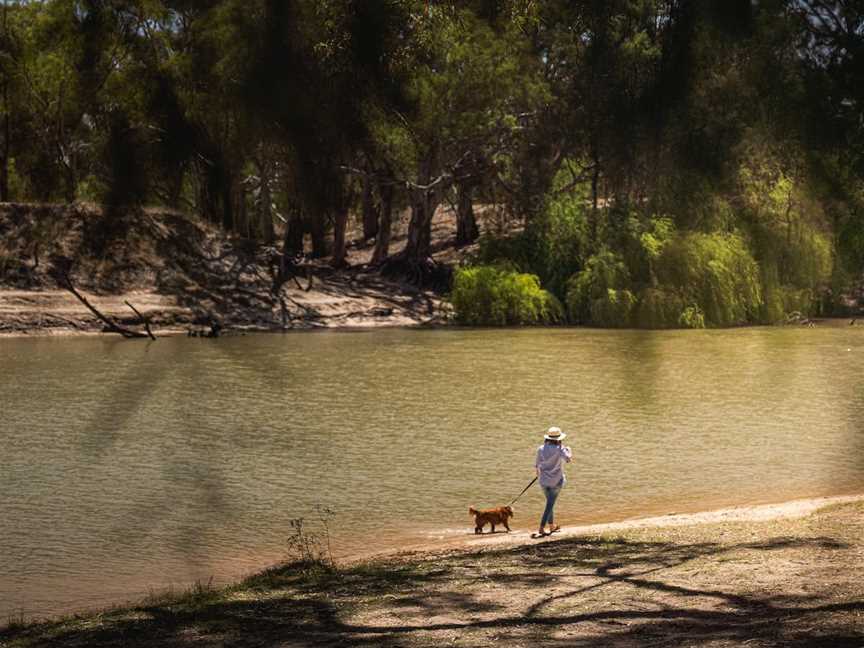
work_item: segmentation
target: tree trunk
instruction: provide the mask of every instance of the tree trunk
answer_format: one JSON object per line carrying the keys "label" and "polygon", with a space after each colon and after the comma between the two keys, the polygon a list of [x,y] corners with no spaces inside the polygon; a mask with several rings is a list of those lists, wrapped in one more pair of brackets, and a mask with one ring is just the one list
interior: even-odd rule
{"label": "tree trunk", "polygon": [[375,202],[373,190],[373,183],[369,178],[365,178],[363,184],[362,207],[363,237],[365,241],[369,241],[377,236],[379,229],[379,221],[380,215]]}
{"label": "tree trunk", "polygon": [[304,250],[304,227],[302,211],[298,208],[289,210],[288,221],[285,227],[283,238],[283,255],[292,257],[303,254]]}
{"label": "tree trunk", "polygon": [[169,173],[167,180],[168,188],[168,206],[175,209],[179,208],[183,190],[183,186],[185,175],[185,168],[178,164],[173,173]]}
{"label": "tree trunk", "polygon": [[411,211],[407,240],[403,255],[406,260],[417,262],[426,261],[431,255],[431,225],[434,214],[439,204],[446,186],[443,181],[439,181],[435,187],[427,188],[432,182],[436,156],[434,152],[422,163],[418,177],[418,185],[425,188],[413,188],[410,195]]}
{"label": "tree trunk", "polygon": [[312,249],[311,254],[311,258],[321,258],[327,255],[328,251],[328,247],[326,237],[326,224],[324,214],[317,210],[312,214],[307,214],[307,220],[308,230],[311,236]]}
{"label": "tree trunk", "polygon": [[259,231],[263,242],[269,245],[273,243],[275,239],[275,233],[272,213],[272,209],[268,209],[264,214],[259,217]]}
{"label": "tree trunk", "polygon": [[408,236],[404,253],[405,258],[414,261],[422,261],[428,259],[431,255],[431,223],[437,204],[431,196],[432,190],[413,190],[411,198],[411,219],[409,223]]}
{"label": "tree trunk", "polygon": [[8,86],[8,79],[4,77],[3,88],[3,96],[4,122],[3,127],[4,139],[2,157],[2,163],[0,163],[0,202],[7,202],[10,200],[9,191],[9,163],[11,146],[10,141],[11,130],[10,125]]}
{"label": "tree trunk", "polygon": [[199,173],[200,180],[199,203],[199,209],[204,219],[217,225],[220,221],[219,211],[220,212],[219,196],[220,190],[221,175],[210,163],[204,163]]}
{"label": "tree trunk", "polygon": [[468,181],[462,181],[457,186],[457,222],[456,245],[460,247],[473,243],[479,237],[479,232],[473,208],[472,194],[474,186],[472,182]]}
{"label": "tree trunk", "polygon": [[341,268],[347,265],[346,258],[346,230],[349,211],[347,205],[340,205],[335,212],[334,227],[334,239],[333,254],[331,262],[331,266],[335,268]]}
{"label": "tree trunk", "polygon": [[590,236],[592,241],[596,243],[598,234],[598,222],[599,216],[598,211],[599,195],[600,166],[598,157],[595,152],[592,156],[594,165],[591,182],[592,210],[590,221]]}
{"label": "tree trunk", "polygon": [[273,204],[270,185],[270,171],[269,167],[259,163],[258,167],[260,182],[256,213],[257,219],[256,230],[259,232],[262,239],[266,244],[272,244],[275,235],[273,224],[273,216],[272,212]]}
{"label": "tree trunk", "polygon": [[228,172],[223,172],[221,185],[222,219],[221,223],[224,231],[233,231],[235,224],[235,213],[233,199],[233,179]]}
{"label": "tree trunk", "polygon": [[[10,149],[10,115],[9,117],[8,75],[4,72],[3,87],[3,102],[4,124],[3,128],[4,132],[4,140],[2,158],[2,162],[0,162],[0,202],[7,202],[10,200],[9,193],[9,184],[8,180]],[[4,41],[8,43],[7,3],[3,2],[3,35]]]}
{"label": "tree trunk", "polygon": [[0,162],[0,202],[10,202],[9,187],[9,169],[10,147],[10,119],[8,111],[8,98],[6,86],[4,82],[4,142],[2,156],[2,162]]}
{"label": "tree trunk", "polygon": [[393,195],[394,191],[391,185],[379,186],[379,193],[381,200],[380,216],[379,221],[380,225],[377,233],[375,249],[371,263],[374,266],[380,265],[386,261],[389,255],[389,250],[391,235]]}

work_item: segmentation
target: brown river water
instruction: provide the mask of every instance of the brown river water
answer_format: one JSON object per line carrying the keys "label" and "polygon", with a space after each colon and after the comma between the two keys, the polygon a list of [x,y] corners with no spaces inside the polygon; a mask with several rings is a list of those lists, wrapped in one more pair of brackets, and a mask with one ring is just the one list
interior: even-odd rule
{"label": "brown river water", "polygon": [[[474,536],[467,507],[501,505],[513,498],[533,477],[533,457],[543,429],[554,423],[564,428],[575,457],[557,507],[557,523],[576,524],[815,496],[864,492],[864,327],[833,327],[651,332],[572,329],[478,330],[391,330],[243,336],[211,340],[172,338],[151,342],[101,338],[57,339],[0,339],[0,625],[12,618],[53,615],[139,598],[153,591],[184,588],[197,581],[228,582],[285,558],[292,519],[304,516],[315,533],[316,505],[332,508],[331,541],[336,560],[412,546],[433,546]],[[515,528],[535,528],[543,504],[536,485],[516,504]]]}

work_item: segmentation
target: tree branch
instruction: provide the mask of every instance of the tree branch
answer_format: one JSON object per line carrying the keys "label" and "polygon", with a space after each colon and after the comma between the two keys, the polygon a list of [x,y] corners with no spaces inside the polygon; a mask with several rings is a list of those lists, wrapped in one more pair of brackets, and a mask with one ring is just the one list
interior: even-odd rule
{"label": "tree branch", "polygon": [[65,288],[70,292],[101,321],[105,324],[110,332],[118,333],[126,338],[144,338],[148,337],[146,334],[131,330],[121,326],[109,318],[104,315],[88,302],[84,296],[76,290],[67,274],[63,273],[61,276]]}
{"label": "tree branch", "polygon": [[125,304],[138,315],[144,324],[147,334],[155,342],[156,338],[152,332],[149,323],[149,319],[147,318],[141,313],[127,300],[125,300]]}

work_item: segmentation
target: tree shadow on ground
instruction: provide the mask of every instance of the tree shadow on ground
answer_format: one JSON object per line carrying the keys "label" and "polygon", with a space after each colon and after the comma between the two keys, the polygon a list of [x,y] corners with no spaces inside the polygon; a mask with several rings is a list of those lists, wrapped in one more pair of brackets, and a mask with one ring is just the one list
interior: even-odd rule
{"label": "tree shadow on ground", "polygon": [[[682,583],[665,572],[701,558],[715,565],[743,552],[761,559],[768,552],[789,550],[840,551],[847,547],[830,538],[777,538],[769,541],[736,544],[648,542],[576,538],[474,554],[427,557],[413,562],[361,565],[333,572],[285,566],[254,576],[230,592],[215,592],[102,616],[97,623],[57,624],[0,633],[0,643],[14,641],[13,646],[361,646],[437,645],[454,636],[469,645],[482,645],[496,640],[557,646],[609,645],[616,646],[700,644],[711,640],[712,645],[860,647],[864,642],[860,620],[864,600],[843,600],[830,591],[803,594],[748,592],[712,578],[710,587]],[[630,596],[614,596],[611,589],[624,587],[628,593],[651,595],[636,605]],[[516,594],[500,601],[487,594],[495,589]],[[612,600],[587,598],[604,587]]]}

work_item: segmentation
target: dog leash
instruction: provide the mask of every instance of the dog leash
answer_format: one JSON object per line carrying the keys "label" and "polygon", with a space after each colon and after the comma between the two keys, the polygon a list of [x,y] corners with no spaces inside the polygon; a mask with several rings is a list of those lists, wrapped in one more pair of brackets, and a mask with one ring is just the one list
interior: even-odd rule
{"label": "dog leash", "polygon": [[508,504],[508,506],[510,506],[516,502],[537,480],[538,478],[536,475],[535,478],[523,489],[521,493]]}

